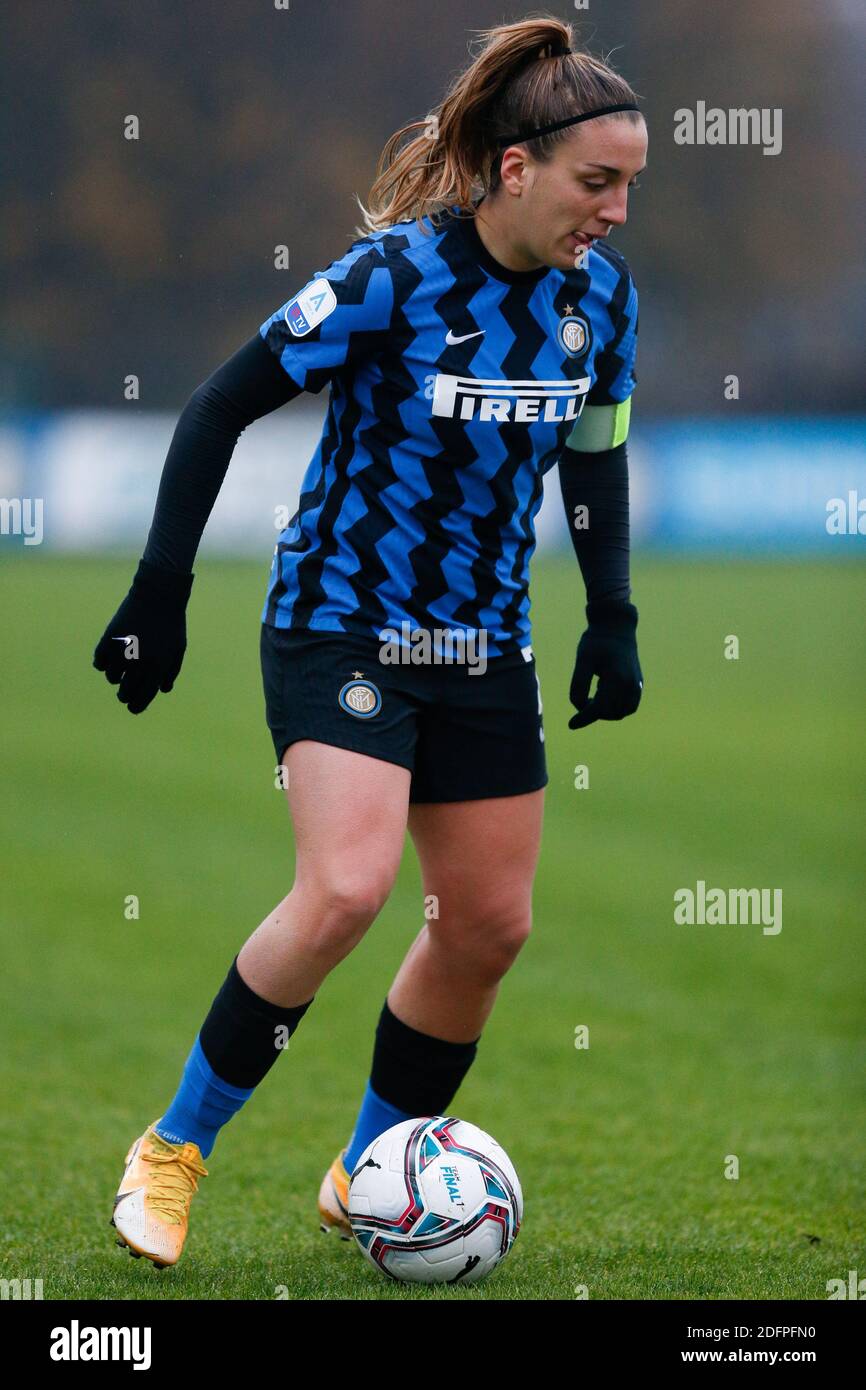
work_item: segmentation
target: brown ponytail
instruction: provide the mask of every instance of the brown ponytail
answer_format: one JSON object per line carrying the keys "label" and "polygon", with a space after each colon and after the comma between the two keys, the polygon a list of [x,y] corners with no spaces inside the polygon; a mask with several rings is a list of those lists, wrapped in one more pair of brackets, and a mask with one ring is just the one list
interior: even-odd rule
{"label": "brown ponytail", "polygon": [[[470,66],[453,81],[444,98],[425,120],[412,122],[390,136],[380,157],[366,208],[358,199],[365,225],[354,229],[359,238],[414,216],[419,224],[425,215],[455,205],[468,210],[475,199],[497,189],[501,151],[495,141],[519,130],[530,130],[609,104],[636,101],[631,86],[604,62],[585,52],[571,53],[572,26],[554,17],[544,16],[477,31],[486,41]],[[533,157],[542,162],[550,158],[558,143],[572,133],[569,128],[525,141]],[[418,129],[422,131],[397,151],[401,138]],[[637,112],[626,112],[623,117],[632,121],[642,119]]]}

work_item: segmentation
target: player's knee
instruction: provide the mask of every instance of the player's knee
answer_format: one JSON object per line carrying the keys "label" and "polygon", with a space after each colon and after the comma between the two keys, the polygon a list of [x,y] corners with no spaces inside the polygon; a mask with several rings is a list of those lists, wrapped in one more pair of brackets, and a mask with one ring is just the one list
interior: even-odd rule
{"label": "player's knee", "polygon": [[355,868],[336,865],[322,872],[317,878],[314,891],[314,911],[316,919],[316,937],[321,945],[351,946],[370,925],[381,910],[390,892],[393,881],[393,875],[365,867]]}
{"label": "player's knee", "polygon": [[528,916],[504,924],[492,933],[489,949],[489,977],[494,981],[501,979],[513,964],[529,935],[531,924]]}
{"label": "player's knee", "polygon": [[531,929],[531,912],[528,906],[505,904],[497,908],[493,904],[485,910],[472,914],[459,923],[455,923],[447,933],[447,946],[451,955],[460,958],[466,971],[481,984],[495,984],[507,973],[529,936]]}

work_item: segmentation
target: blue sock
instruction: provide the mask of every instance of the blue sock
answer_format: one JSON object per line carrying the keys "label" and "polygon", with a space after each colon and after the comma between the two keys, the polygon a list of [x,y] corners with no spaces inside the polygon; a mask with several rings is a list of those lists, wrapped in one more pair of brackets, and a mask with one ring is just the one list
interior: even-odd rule
{"label": "blue sock", "polygon": [[380,1098],[368,1082],[354,1131],[350,1139],[343,1161],[347,1171],[351,1174],[360,1156],[372,1141],[388,1129],[404,1120],[413,1118],[414,1112],[402,1110]]}
{"label": "blue sock", "polygon": [[231,1085],[218,1077],[208,1062],[198,1036],[186,1062],[179,1088],[167,1111],[154,1126],[155,1132],[170,1143],[195,1142],[199,1147],[203,1158],[207,1158],[214,1146],[219,1130],[242,1106],[253,1093],[255,1087],[243,1088]]}

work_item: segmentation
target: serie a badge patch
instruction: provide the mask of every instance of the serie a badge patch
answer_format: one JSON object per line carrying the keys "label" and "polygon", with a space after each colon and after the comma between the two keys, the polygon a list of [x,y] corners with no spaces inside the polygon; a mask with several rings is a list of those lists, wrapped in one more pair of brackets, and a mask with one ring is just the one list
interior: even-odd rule
{"label": "serie a badge patch", "polygon": [[371,681],[354,679],[345,684],[339,692],[338,701],[341,707],[353,716],[364,719],[371,718],[377,714],[382,706],[382,697],[380,691]]}
{"label": "serie a badge patch", "polygon": [[303,289],[285,307],[284,318],[293,336],[302,338],[337,308],[337,299],[331,286],[325,278],[318,278]]}
{"label": "serie a badge patch", "polygon": [[584,356],[589,349],[591,338],[589,326],[585,319],[576,315],[568,315],[560,320],[557,331],[557,337],[561,347],[572,358]]}

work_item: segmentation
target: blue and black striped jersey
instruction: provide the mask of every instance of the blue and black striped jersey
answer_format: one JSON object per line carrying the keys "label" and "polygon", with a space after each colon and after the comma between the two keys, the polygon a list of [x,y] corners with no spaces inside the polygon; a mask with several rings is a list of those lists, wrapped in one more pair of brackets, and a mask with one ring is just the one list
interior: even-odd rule
{"label": "blue and black striped jersey", "polygon": [[320,440],[304,478],[297,513],[279,535],[262,618],[274,626],[357,632],[378,637],[383,628],[484,630],[490,656],[519,651],[530,644],[528,573],[545,472],[555,464],[584,406],[624,402],[633,390],[638,311],[636,290],[623,257],[606,243],[594,243],[581,270],[510,271],[489,254],[470,215],[425,217],[423,231],[413,219],[359,239],[262,325],[259,333],[298,388],[317,393],[329,382],[330,398]]}

